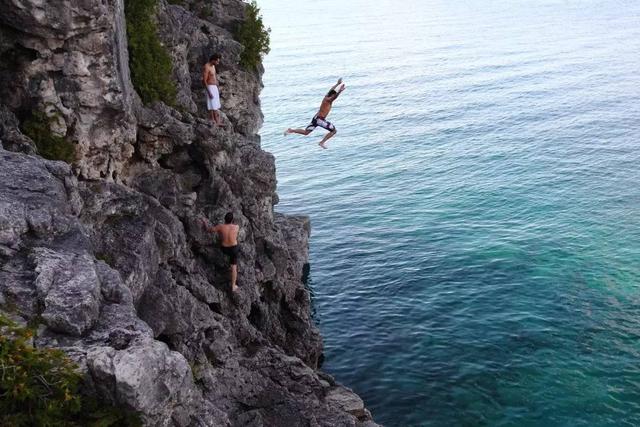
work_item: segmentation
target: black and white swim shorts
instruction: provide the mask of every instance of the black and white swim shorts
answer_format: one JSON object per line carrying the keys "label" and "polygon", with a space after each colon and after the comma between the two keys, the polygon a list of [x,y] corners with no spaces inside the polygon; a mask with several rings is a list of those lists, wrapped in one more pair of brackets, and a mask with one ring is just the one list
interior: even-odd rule
{"label": "black and white swim shorts", "polygon": [[315,115],[312,119],[310,123],[305,129],[308,131],[312,131],[318,126],[328,131],[332,132],[336,130],[335,126],[324,118],[324,117],[317,115]]}

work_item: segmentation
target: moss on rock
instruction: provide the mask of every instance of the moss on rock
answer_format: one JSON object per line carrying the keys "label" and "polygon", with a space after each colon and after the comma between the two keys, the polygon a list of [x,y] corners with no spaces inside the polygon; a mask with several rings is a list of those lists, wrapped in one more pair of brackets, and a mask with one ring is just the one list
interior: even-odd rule
{"label": "moss on rock", "polygon": [[35,110],[31,115],[22,125],[22,130],[25,135],[32,139],[35,144],[39,154],[43,157],[50,160],[59,160],[71,163],[76,159],[76,148],[75,144],[69,141],[65,137],[55,134],[51,129],[51,118],[44,113]]}

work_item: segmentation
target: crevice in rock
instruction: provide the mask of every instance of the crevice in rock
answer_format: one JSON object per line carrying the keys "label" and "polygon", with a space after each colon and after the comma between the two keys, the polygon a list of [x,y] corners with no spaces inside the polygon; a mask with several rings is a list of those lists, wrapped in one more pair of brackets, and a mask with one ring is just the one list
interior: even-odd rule
{"label": "crevice in rock", "polygon": [[172,350],[176,350],[175,349],[170,336],[163,333],[162,333],[155,337],[155,339],[164,343]]}
{"label": "crevice in rock", "polygon": [[258,330],[262,330],[263,326],[262,322],[263,318],[262,310],[256,302],[252,303],[250,312],[248,318],[251,324]]}
{"label": "crevice in rock", "polygon": [[37,50],[26,47],[17,42],[12,48],[5,51],[0,54],[0,69],[5,70],[14,70],[26,62],[32,62],[39,58],[39,54]]}
{"label": "crevice in rock", "polygon": [[215,313],[219,314],[223,314],[222,311],[221,304],[217,302],[213,302],[215,303],[211,303],[207,304],[210,310]]}
{"label": "crevice in rock", "polygon": [[282,295],[279,306],[280,310],[279,311],[282,316],[282,323],[287,333],[295,333],[299,326],[299,320],[291,310],[287,301],[284,295]]}
{"label": "crevice in rock", "polygon": [[274,285],[273,281],[267,281],[262,285],[261,290],[262,288],[261,297],[261,301],[268,301],[272,302],[277,301],[279,295]]}
{"label": "crevice in rock", "polygon": [[310,271],[310,263],[306,263],[303,265],[302,278],[301,278],[303,285],[304,283],[305,287],[308,287],[309,283]]}
{"label": "crevice in rock", "polygon": [[324,363],[325,359],[325,356],[323,351],[319,356],[318,358],[317,365],[317,369],[321,369]]}

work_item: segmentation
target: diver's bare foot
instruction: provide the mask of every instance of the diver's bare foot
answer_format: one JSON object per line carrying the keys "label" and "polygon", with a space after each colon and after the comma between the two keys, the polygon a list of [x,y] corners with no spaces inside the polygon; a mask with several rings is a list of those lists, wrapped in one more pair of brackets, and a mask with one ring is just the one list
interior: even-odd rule
{"label": "diver's bare foot", "polygon": [[291,128],[288,128],[288,129],[284,131],[283,135],[286,136],[289,134],[293,133],[292,132]]}
{"label": "diver's bare foot", "polygon": [[239,287],[236,285],[232,285],[232,293],[234,293],[238,291]]}
{"label": "diver's bare foot", "polygon": [[320,142],[318,145],[324,149],[326,149],[329,147],[326,147],[324,142]]}

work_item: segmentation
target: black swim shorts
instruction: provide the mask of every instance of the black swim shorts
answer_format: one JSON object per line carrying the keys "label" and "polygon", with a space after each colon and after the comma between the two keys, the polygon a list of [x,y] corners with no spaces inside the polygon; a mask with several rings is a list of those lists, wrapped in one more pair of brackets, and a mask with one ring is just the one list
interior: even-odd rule
{"label": "black swim shorts", "polygon": [[230,264],[233,265],[237,265],[238,254],[239,250],[237,245],[233,246],[227,247],[222,246],[222,252],[230,258]]}
{"label": "black swim shorts", "polygon": [[308,131],[312,131],[318,126],[331,132],[336,130],[335,126],[331,123],[325,120],[325,118],[321,116],[317,115],[315,115],[312,119],[310,123],[305,129]]}

